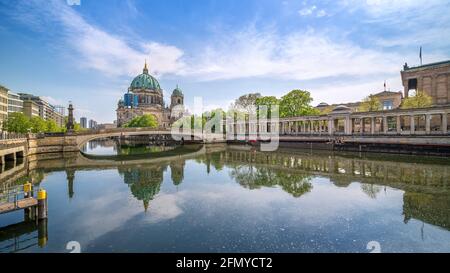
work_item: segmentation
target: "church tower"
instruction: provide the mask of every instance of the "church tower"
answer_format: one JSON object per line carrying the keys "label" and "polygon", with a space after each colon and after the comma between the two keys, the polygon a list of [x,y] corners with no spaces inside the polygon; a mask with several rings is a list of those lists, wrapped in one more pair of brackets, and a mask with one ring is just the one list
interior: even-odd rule
{"label": "church tower", "polygon": [[170,107],[172,108],[177,105],[184,105],[184,96],[181,90],[180,88],[179,90],[178,84],[175,89],[173,91],[171,97],[171,105]]}
{"label": "church tower", "polygon": [[[181,90],[177,85],[175,89],[173,91],[171,97],[171,103],[170,107],[171,113],[171,119],[174,120],[179,118],[184,112],[184,96]],[[176,109],[174,109],[176,105],[177,106]]]}

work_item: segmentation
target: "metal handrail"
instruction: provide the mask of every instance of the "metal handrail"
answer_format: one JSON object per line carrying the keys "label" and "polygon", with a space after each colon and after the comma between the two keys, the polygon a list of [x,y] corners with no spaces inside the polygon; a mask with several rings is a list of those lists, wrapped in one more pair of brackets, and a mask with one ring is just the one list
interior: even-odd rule
{"label": "metal handrail", "polygon": [[[23,189],[23,185],[13,188],[12,192],[9,188],[6,192],[0,193],[0,204],[11,203],[12,199],[16,207],[19,200],[25,199],[25,193]],[[30,192],[30,196],[37,196],[38,191],[40,190],[40,186],[32,186],[32,188]],[[18,188],[21,187],[21,189]]]}

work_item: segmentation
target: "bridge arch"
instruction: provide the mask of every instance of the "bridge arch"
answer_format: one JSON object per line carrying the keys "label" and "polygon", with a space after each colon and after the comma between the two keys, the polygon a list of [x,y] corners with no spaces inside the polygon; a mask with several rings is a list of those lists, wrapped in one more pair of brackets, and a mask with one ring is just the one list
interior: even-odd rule
{"label": "bridge arch", "polygon": [[[140,135],[172,135],[172,132],[168,130],[143,129],[139,128],[130,130],[131,129],[127,129],[119,128],[121,129],[116,129],[96,131],[92,131],[88,133],[81,133],[76,136],[76,140],[78,149],[80,149],[88,142],[92,140],[104,138],[115,137],[127,136]],[[203,141],[203,136],[201,135],[188,133],[182,132],[184,133],[178,133],[175,135],[182,137],[186,140],[192,140]]]}

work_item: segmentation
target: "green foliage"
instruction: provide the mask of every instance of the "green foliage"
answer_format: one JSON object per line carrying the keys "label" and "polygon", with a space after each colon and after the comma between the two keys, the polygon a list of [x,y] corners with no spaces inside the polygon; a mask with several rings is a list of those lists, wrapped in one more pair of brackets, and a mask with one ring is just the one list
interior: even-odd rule
{"label": "green foliage", "polygon": [[251,93],[239,97],[235,102],[233,106],[233,108],[238,109],[245,112],[245,113],[249,113],[253,110],[256,105],[256,100],[261,97],[261,94],[259,93]]}
{"label": "green foliage", "polygon": [[281,98],[280,103],[280,117],[290,117],[310,115],[315,115],[320,113],[319,111],[311,106],[312,99],[310,94],[308,91],[300,90],[293,90]]}
{"label": "green foliage", "polygon": [[[256,99],[256,104],[258,108],[258,117],[263,118],[270,118],[271,116],[271,112],[276,110],[275,107],[279,107],[280,102],[279,98],[278,100],[275,96],[263,96],[265,97],[260,97]],[[265,106],[267,110],[263,110],[262,106]]]}
{"label": "green foliage", "polygon": [[39,117],[32,117],[30,120],[30,125],[31,131],[32,133],[36,133],[45,132],[46,130],[46,121]]}
{"label": "green foliage", "polygon": [[134,118],[123,126],[129,128],[144,127],[156,128],[158,127],[158,123],[156,118],[154,115],[150,114],[144,114],[146,115],[139,116]]}
{"label": "green foliage", "polygon": [[415,96],[411,96],[409,97],[404,99],[402,103],[401,108],[406,109],[419,108],[423,108],[432,106],[432,98],[424,92],[417,92]]}
{"label": "green foliage", "polygon": [[[74,132],[78,132],[83,131],[88,129],[86,129],[81,127],[81,125],[75,121],[74,122]],[[68,116],[65,116],[64,119],[64,127],[60,128],[61,133],[62,132],[66,132],[67,130]]]}
{"label": "green foliage", "polygon": [[27,133],[29,128],[30,128],[30,122],[28,118],[23,113],[15,112],[10,114],[3,124],[3,130],[10,132],[21,133]]}
{"label": "green foliage", "polygon": [[370,95],[364,99],[359,107],[359,111],[363,112],[378,111],[382,110],[383,108],[381,103],[379,99],[376,97],[372,95]]}
{"label": "green foliage", "polygon": [[46,131],[49,132],[60,132],[61,130],[61,129],[54,120],[47,120],[45,123]]}
{"label": "green foliage", "polygon": [[34,133],[53,132],[60,132],[64,130],[61,127],[57,126],[56,122],[52,120],[46,121],[39,117],[35,117],[29,118],[22,113],[15,112],[10,114],[6,120],[3,125],[3,130],[10,132],[21,133],[26,133],[30,132]]}

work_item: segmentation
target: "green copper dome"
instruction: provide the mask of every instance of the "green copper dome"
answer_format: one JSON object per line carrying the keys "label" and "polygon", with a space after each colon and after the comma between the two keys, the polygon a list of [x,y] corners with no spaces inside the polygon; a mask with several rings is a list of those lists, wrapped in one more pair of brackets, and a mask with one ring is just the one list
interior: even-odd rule
{"label": "green copper dome", "polygon": [[173,96],[179,96],[183,97],[183,92],[182,94],[181,88],[180,90],[177,84],[177,87],[173,90],[172,95]]}
{"label": "green copper dome", "polygon": [[145,64],[145,66],[143,70],[143,73],[134,78],[130,86],[131,88],[142,89],[146,89],[159,90],[161,89],[158,81],[152,76],[148,73],[147,64]]}

